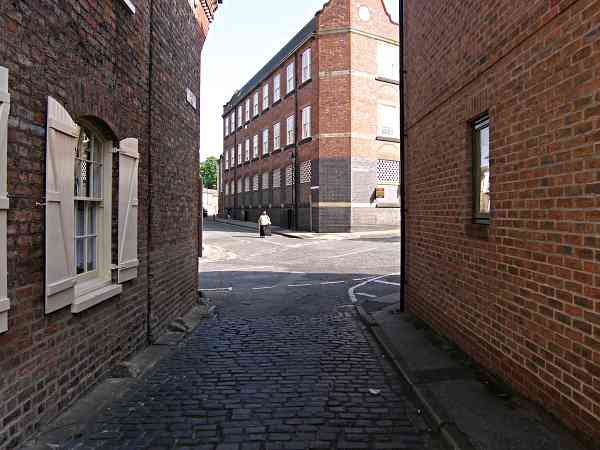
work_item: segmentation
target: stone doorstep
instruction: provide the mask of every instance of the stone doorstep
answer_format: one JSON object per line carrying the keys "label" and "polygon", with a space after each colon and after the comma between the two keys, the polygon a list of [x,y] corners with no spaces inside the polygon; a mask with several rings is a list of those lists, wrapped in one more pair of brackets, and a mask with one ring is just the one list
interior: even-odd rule
{"label": "stone doorstep", "polygon": [[154,344],[146,347],[134,355],[130,360],[122,362],[108,371],[104,378],[53,420],[43,426],[36,436],[28,438],[19,450],[47,450],[51,448],[56,448],[73,438],[79,437],[89,424],[94,422],[111,403],[118,400],[133,386],[141,382],[140,378],[173,350],[178,345],[209,316],[209,308],[205,298],[203,304],[194,305],[185,316],[174,320],[168,327],[169,331],[165,332]]}

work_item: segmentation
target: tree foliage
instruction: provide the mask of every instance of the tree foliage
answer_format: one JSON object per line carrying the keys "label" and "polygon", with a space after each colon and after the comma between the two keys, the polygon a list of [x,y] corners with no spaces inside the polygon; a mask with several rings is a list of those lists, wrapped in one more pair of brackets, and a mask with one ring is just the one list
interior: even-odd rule
{"label": "tree foliage", "polygon": [[208,189],[217,189],[217,164],[218,158],[210,156],[205,161],[200,163],[200,174],[202,177],[203,182],[203,186]]}

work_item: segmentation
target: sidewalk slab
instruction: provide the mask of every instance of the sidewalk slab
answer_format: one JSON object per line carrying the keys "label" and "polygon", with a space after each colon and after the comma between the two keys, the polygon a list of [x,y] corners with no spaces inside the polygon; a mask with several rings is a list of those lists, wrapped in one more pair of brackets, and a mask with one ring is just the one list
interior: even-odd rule
{"label": "sidewalk slab", "polygon": [[[319,233],[299,231],[295,231],[277,226],[271,226],[272,233],[292,238],[301,239],[339,240],[346,239],[389,237],[400,237],[400,229],[398,228],[342,233]],[[215,222],[228,224],[253,230],[258,232],[256,223],[232,219],[229,220],[216,217]]]}
{"label": "sidewalk slab", "polygon": [[442,338],[413,316],[407,313],[399,314],[399,304],[393,304],[371,314],[358,305],[361,319],[372,332],[396,366],[431,422],[446,439],[446,443],[453,449],[506,450],[599,450],[598,446],[580,441],[556,419],[531,402],[514,394],[511,390],[482,370],[454,345]]}

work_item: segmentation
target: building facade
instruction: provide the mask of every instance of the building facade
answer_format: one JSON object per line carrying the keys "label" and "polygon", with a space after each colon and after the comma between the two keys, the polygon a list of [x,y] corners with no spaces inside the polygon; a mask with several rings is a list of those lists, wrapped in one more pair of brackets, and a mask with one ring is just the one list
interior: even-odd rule
{"label": "building facade", "polygon": [[344,232],[360,229],[399,226],[399,145],[398,24],[394,23],[381,0],[331,0],[223,107],[223,145],[220,212],[238,219],[255,221],[262,210],[268,210],[275,225],[319,232]]}
{"label": "building facade", "polygon": [[116,0],[99,2],[24,0],[0,4],[0,449],[13,448],[35,433],[105,375],[109,369],[161,335],[170,321],[188,311],[197,299],[199,198],[198,171],[199,125],[198,98],[200,86],[201,50],[218,1],[179,0],[164,2],[149,0]]}
{"label": "building facade", "polygon": [[516,390],[544,406],[573,429],[600,442],[600,72],[600,0],[569,0],[558,2],[516,0],[470,4],[460,2],[407,0],[405,18],[407,101],[407,303],[410,309],[456,342],[485,367],[509,382]]}

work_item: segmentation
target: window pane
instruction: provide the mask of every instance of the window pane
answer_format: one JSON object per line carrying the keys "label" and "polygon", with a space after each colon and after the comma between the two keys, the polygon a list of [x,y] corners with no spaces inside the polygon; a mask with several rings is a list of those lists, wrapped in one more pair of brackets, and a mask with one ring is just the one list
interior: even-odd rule
{"label": "window pane", "polygon": [[479,181],[480,185],[479,200],[480,213],[489,214],[490,210],[490,192],[489,194],[490,186],[489,153],[489,126],[487,125],[479,130],[479,146],[480,162]]}
{"label": "window pane", "polygon": [[96,237],[87,238],[87,271],[92,271],[96,269],[96,241],[97,243]]}
{"label": "window pane", "polygon": [[90,235],[95,235],[96,233],[96,206],[92,204],[88,206],[88,213],[87,234]]}
{"label": "window pane", "polygon": [[76,210],[75,214],[76,230],[76,236],[83,236],[85,233],[85,203],[80,201],[76,201]]}
{"label": "window pane", "polygon": [[79,238],[75,240],[76,260],[76,273],[79,274],[84,273],[85,269],[85,265],[84,263],[85,259],[85,255],[84,253],[85,249],[84,245],[85,239],[83,238]]}

